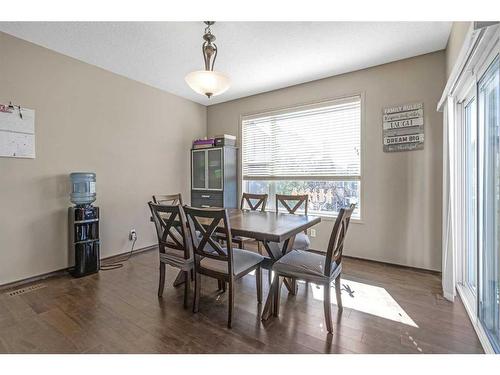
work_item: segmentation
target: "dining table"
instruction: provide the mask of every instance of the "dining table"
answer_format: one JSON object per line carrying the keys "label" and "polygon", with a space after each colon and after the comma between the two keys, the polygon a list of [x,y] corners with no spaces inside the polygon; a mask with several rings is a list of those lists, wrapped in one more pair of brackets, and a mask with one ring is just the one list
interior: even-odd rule
{"label": "dining table", "polygon": [[[293,249],[293,243],[296,235],[319,223],[322,219],[316,216],[284,213],[280,212],[243,210],[234,208],[228,208],[227,211],[232,236],[244,237],[253,239],[262,243],[267,253],[267,258],[266,256],[261,267],[271,270],[272,264],[288,252]],[[262,320],[266,320],[272,312],[274,301],[269,291],[261,316]],[[284,279],[284,284],[291,294],[295,294],[297,289],[296,282],[293,280]],[[180,272],[176,285],[182,283],[182,277]],[[200,224],[204,224],[203,218],[199,218]],[[207,226],[212,221],[207,218]],[[222,228],[215,230],[222,231]]]}
{"label": "dining table", "polygon": [[[227,208],[229,222],[232,236],[245,237],[261,242],[268,255],[263,260],[262,267],[271,271],[273,264],[284,255],[293,249],[293,244],[296,235],[319,223],[322,219],[316,216],[296,214],[291,214],[283,212],[265,211],[256,211],[233,208]],[[261,320],[267,320],[273,311],[273,299],[269,290],[261,316]],[[297,286],[295,280],[291,280],[284,278],[283,283],[291,294],[296,294],[297,290]],[[177,276],[173,284],[176,287],[184,283],[185,272],[180,271]],[[211,219],[204,219],[200,217],[199,221],[202,225],[211,223]],[[223,227],[215,229],[218,232],[223,232]]]}

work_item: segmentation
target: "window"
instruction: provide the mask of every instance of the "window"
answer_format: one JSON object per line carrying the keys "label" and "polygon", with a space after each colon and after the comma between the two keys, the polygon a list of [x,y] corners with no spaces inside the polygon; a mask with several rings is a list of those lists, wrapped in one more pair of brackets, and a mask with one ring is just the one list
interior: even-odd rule
{"label": "window", "polygon": [[243,191],[253,193],[269,193],[268,209],[275,210],[275,194],[309,194],[309,213],[325,216],[335,216],[340,209],[352,203],[357,205],[352,217],[360,219],[361,205],[360,197],[361,189],[361,98],[357,96],[311,106],[303,107],[246,117],[242,121],[242,163]]}

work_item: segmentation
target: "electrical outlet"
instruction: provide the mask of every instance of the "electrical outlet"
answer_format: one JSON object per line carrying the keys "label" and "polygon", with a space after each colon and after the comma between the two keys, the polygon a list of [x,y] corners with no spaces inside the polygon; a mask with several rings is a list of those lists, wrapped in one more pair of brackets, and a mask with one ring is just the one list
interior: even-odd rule
{"label": "electrical outlet", "polygon": [[312,237],[316,237],[316,229],[310,229],[310,236]]}
{"label": "electrical outlet", "polygon": [[131,241],[136,240],[137,236],[136,231],[135,229],[131,229],[129,233],[129,241]]}

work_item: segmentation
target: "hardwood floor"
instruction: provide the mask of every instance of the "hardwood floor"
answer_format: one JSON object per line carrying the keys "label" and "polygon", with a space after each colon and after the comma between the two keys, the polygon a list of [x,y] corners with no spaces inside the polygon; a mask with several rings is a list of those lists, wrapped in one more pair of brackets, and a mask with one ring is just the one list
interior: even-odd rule
{"label": "hardwood floor", "polygon": [[[322,291],[316,285],[300,283],[298,296],[290,296],[283,287],[280,317],[261,323],[258,317],[261,307],[257,305],[254,276],[247,276],[236,283],[233,329],[226,329],[227,307],[227,293],[218,293],[216,280],[204,278],[199,314],[183,309],[183,287],[172,288],[177,271],[167,266],[167,282],[162,300],[156,296],[158,277],[158,255],[155,250],[134,255],[121,269],[104,272],[76,280],[68,276],[56,277],[42,281],[45,287],[17,296],[8,296],[4,290],[0,296],[0,352],[5,353],[483,353],[473,328],[459,299],[453,304],[443,299],[440,293],[440,276],[431,273],[355,259],[344,259],[342,296],[345,310],[340,317],[337,313],[336,305],[332,306],[334,325],[334,335],[327,335],[323,318]],[[264,270],[264,297],[268,293],[267,275]]]}

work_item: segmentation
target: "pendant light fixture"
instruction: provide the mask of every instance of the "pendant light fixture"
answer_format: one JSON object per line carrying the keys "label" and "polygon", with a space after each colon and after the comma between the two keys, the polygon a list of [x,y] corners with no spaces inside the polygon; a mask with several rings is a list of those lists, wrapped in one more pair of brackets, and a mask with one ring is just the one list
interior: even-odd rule
{"label": "pendant light fixture", "polygon": [[229,88],[230,84],[230,79],[225,74],[215,71],[214,70],[214,65],[217,55],[217,46],[213,43],[216,38],[212,33],[210,28],[216,21],[205,21],[206,27],[203,37],[204,41],[202,45],[202,51],[205,64],[205,70],[194,71],[188,74],[185,78],[188,85],[196,92],[200,94],[205,95],[209,98],[213,96],[221,94]]}

